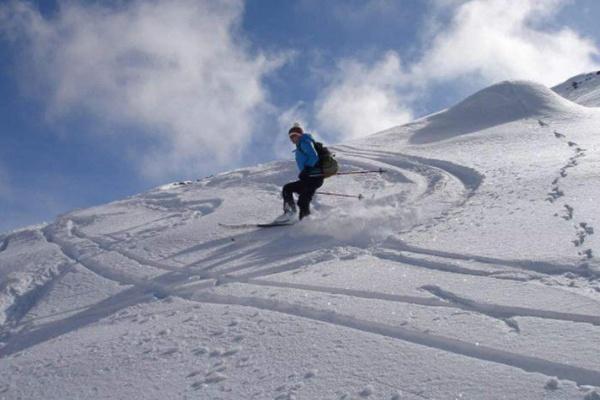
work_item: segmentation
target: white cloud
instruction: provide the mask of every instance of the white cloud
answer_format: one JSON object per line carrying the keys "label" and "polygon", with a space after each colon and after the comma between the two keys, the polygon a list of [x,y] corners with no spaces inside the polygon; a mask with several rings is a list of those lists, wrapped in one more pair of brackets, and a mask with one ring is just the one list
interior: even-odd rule
{"label": "white cloud", "polygon": [[571,29],[566,27],[557,30],[546,28],[566,2],[558,0],[524,0],[516,2],[511,0],[472,0],[455,6],[450,25],[440,29],[435,35],[430,45],[426,47],[425,54],[422,60],[412,67],[412,72],[417,78],[445,81],[468,76],[475,77],[485,84],[505,79],[525,79],[534,80],[547,85],[554,85],[575,74],[598,67],[598,63],[593,60],[599,54],[598,49],[592,41],[583,37]]}
{"label": "white cloud", "polygon": [[26,81],[35,83],[36,95],[47,96],[49,118],[53,120],[76,115],[82,110],[96,117],[99,123],[134,127],[155,149],[150,154],[137,155],[141,170],[148,175],[158,177],[178,173],[195,172],[206,166],[227,166],[235,162],[249,141],[250,134],[259,122],[259,116],[270,109],[262,82],[264,76],[281,64],[282,58],[251,54],[237,34],[243,9],[243,2],[235,0],[157,0],[149,1],[136,0],[111,6],[71,1],[61,2],[56,16],[46,18],[25,1],[13,1],[0,8],[0,27],[23,47],[22,71]]}
{"label": "white cloud", "polygon": [[406,84],[406,76],[402,69],[400,59],[395,52],[390,52],[372,66],[368,66],[356,61],[348,60],[342,61],[338,66],[339,70],[336,77],[330,86],[324,89],[316,103],[317,111],[316,119],[321,130],[337,132],[341,139],[352,139],[407,122],[412,118],[411,111],[404,107],[399,95],[399,89]]}
{"label": "white cloud", "polygon": [[[243,7],[242,0],[137,0],[111,3],[74,1],[60,2],[60,10],[51,17],[42,16],[28,1],[14,0],[0,6],[0,32],[15,40],[22,49],[21,72],[27,83],[47,99],[49,119],[54,120],[79,114],[83,110],[95,116],[102,127],[97,130],[111,131],[104,126],[131,126],[153,150],[146,154],[136,149],[133,153],[144,173],[156,177],[188,173],[197,175],[208,165],[212,170],[237,165],[240,155],[258,140],[253,136],[264,115],[274,115],[262,80],[284,61],[284,57],[252,53],[239,36]],[[303,105],[284,112],[279,120],[282,137],[275,137],[274,148],[283,156],[286,126],[294,120],[314,122],[314,128],[325,136],[341,140],[362,136],[406,122],[414,115],[415,104],[435,92],[436,85],[469,79],[479,87],[504,79],[532,79],[551,85],[580,72],[599,68],[593,58],[599,54],[594,43],[568,28],[548,28],[565,2],[560,0],[439,0],[432,3],[433,20],[424,27],[422,56],[407,66],[393,50],[371,61],[341,60],[313,106]],[[335,8],[339,19],[358,24],[390,12],[396,3],[385,0],[372,0],[355,10],[342,5]]]}
{"label": "white cloud", "polygon": [[403,66],[398,55],[392,51],[369,63],[347,60],[339,64],[337,77],[321,92],[316,105],[316,119],[320,128],[335,132],[342,139],[367,135],[406,122],[411,116],[416,103],[435,93],[436,85],[450,85],[456,82],[470,82],[469,90],[482,87],[506,79],[529,79],[551,86],[579,73],[600,68],[596,58],[600,53],[593,41],[566,27],[554,30],[549,27],[565,2],[560,0],[469,0],[447,0],[432,3],[432,13],[423,28],[422,56],[411,64]]}

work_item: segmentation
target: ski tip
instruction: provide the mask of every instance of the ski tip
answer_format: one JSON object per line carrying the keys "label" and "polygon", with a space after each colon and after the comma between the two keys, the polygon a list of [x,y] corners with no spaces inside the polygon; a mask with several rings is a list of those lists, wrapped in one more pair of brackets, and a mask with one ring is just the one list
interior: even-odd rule
{"label": "ski tip", "polygon": [[288,223],[254,223],[236,224],[232,224],[218,223],[219,226],[226,228],[234,229],[259,228],[265,228],[272,227],[285,226],[294,225],[294,223],[286,222]]}
{"label": "ski tip", "polygon": [[234,229],[238,229],[253,228],[257,226],[257,224],[234,224],[218,223],[219,226],[226,228]]}
{"label": "ski tip", "polygon": [[259,227],[264,228],[272,227],[289,226],[294,225],[294,223],[289,223],[289,222],[287,223],[272,223],[258,224],[255,226]]}

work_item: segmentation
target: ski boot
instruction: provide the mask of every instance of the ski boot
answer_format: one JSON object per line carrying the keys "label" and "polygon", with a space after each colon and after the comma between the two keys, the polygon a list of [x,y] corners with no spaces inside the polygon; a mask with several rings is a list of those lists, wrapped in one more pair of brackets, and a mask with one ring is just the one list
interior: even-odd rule
{"label": "ski boot", "polygon": [[280,216],[275,219],[273,223],[276,224],[291,224],[295,222],[296,222],[296,208],[294,204],[286,203],[284,205],[284,213]]}

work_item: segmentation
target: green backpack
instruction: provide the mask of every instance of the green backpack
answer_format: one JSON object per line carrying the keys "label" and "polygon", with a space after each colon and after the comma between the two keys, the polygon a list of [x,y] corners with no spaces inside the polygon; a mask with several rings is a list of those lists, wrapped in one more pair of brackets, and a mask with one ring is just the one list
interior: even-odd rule
{"label": "green backpack", "polygon": [[320,168],[324,178],[327,178],[334,175],[338,172],[338,164],[334,157],[336,156],[330,152],[328,148],[323,145],[323,144],[312,139],[313,144],[319,158],[319,161],[316,167]]}

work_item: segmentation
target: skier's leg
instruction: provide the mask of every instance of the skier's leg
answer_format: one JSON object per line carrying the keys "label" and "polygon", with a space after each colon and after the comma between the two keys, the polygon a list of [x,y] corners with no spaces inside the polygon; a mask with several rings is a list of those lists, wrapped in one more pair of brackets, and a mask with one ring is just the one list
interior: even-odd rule
{"label": "skier's leg", "polygon": [[293,193],[300,193],[302,189],[301,181],[296,181],[294,182],[290,182],[283,186],[282,192],[284,212],[285,212],[287,208],[292,209],[295,213],[296,208],[293,196]]}
{"label": "skier's leg", "polygon": [[298,205],[300,209],[299,219],[301,219],[309,215],[310,215],[310,202],[311,202],[315,192],[318,188],[322,186],[323,182],[323,178],[309,178],[302,181],[302,189],[299,196]]}
{"label": "skier's leg", "polygon": [[301,220],[305,217],[309,215],[310,215],[310,202],[312,198],[312,196],[307,193],[303,196],[301,193],[298,203],[300,211],[299,214],[299,219]]}

